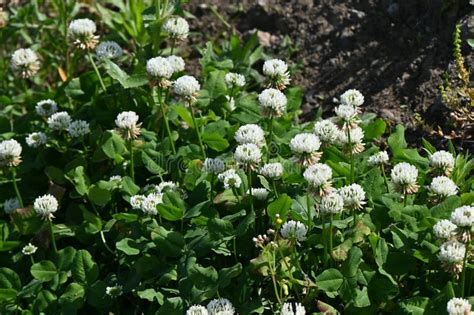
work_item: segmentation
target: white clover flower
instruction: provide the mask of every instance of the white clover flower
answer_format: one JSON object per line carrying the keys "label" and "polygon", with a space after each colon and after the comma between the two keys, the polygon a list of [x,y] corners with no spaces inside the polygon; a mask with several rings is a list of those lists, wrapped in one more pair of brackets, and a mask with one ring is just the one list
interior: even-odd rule
{"label": "white clover flower", "polygon": [[180,17],[169,17],[163,25],[163,29],[172,39],[179,40],[183,40],[187,38],[189,31],[189,25],[185,19]]}
{"label": "white clover flower", "polygon": [[90,127],[88,122],[82,120],[78,120],[76,121],[72,121],[70,125],[69,126],[68,131],[71,137],[77,138],[85,135],[90,132]]}
{"label": "white clover flower", "polygon": [[440,176],[433,178],[433,179],[429,187],[429,190],[434,194],[444,198],[449,196],[456,195],[458,191],[458,187],[456,185],[452,180],[445,176]]}
{"label": "white clover flower", "polygon": [[445,219],[443,219],[436,223],[433,227],[433,231],[436,237],[440,239],[447,240],[448,240],[455,236],[456,232],[457,226],[450,221]]}
{"label": "white clover flower", "polygon": [[337,126],[330,120],[321,120],[323,121],[316,122],[313,129],[313,133],[318,136],[321,141],[326,144],[334,144],[338,139],[339,135]]}
{"label": "white clover flower", "polygon": [[116,118],[115,123],[118,129],[118,131],[122,136],[126,140],[134,139],[138,137],[140,133],[140,124],[138,123],[139,117],[135,112],[131,111],[126,111],[118,114]]}
{"label": "white clover flower", "polygon": [[418,169],[414,166],[406,162],[402,162],[395,165],[391,172],[391,179],[394,184],[396,189],[401,193],[406,194],[411,194],[417,192],[418,186],[416,183],[418,175]]}
{"label": "white clover flower", "polygon": [[28,255],[32,255],[37,251],[38,247],[30,243],[29,244],[23,247],[22,251],[23,255],[30,256]]}
{"label": "white clover flower", "polygon": [[344,201],[342,197],[338,194],[336,193],[332,193],[330,194],[322,197],[321,200],[320,204],[320,208],[319,208],[322,214],[337,214],[342,212],[343,210],[344,205]]}
{"label": "white clover flower", "polygon": [[347,186],[344,186],[337,191],[343,199],[344,203],[344,207],[348,209],[362,209],[366,202],[365,203],[366,194],[364,190],[360,185],[356,184],[352,184]]}
{"label": "white clover flower", "polygon": [[8,140],[0,141],[0,167],[12,167],[17,166],[21,163],[21,159],[22,147],[19,142],[13,139]]}
{"label": "white clover flower", "polygon": [[57,200],[54,196],[50,194],[47,194],[42,196],[35,199],[33,207],[36,213],[42,217],[42,219],[47,220],[53,220],[51,219],[55,217],[53,213],[57,211],[59,207],[58,201]]}
{"label": "white clover flower", "polygon": [[16,209],[20,208],[20,204],[18,199],[16,198],[11,198],[4,201],[4,210],[6,214],[10,214],[14,212]]}
{"label": "white clover flower", "polygon": [[451,221],[459,227],[471,227],[474,223],[474,207],[472,206],[466,205],[457,208],[452,212],[451,217]]}
{"label": "white clover flower", "polygon": [[452,154],[446,151],[442,150],[441,150],[432,154],[429,159],[430,165],[434,168],[436,172],[449,176],[451,173],[453,169],[455,164],[455,160]]}
{"label": "white clover flower", "polygon": [[226,85],[230,88],[241,87],[243,87],[246,83],[245,77],[243,75],[236,73],[230,72],[225,75],[225,81]]}
{"label": "white clover flower", "polygon": [[363,142],[364,136],[364,132],[360,127],[357,127],[349,129],[349,133],[345,130],[340,130],[339,133],[339,141],[340,143],[343,147],[348,148],[352,147],[352,152],[353,154],[357,154],[363,152],[365,146]]}
{"label": "white clover flower", "polygon": [[290,81],[290,77],[287,64],[283,61],[279,59],[272,59],[265,62],[263,66],[263,71],[264,75],[270,79],[270,85],[280,90],[284,89],[288,85]]}
{"label": "white clover flower", "polygon": [[76,46],[81,49],[94,49],[98,42],[99,37],[94,34],[97,30],[96,24],[90,19],[85,18],[83,19],[77,19],[70,22],[68,29],[68,35]]}
{"label": "white clover flower", "polygon": [[184,71],[185,67],[185,64],[184,59],[178,56],[172,55],[166,58],[168,62],[171,66],[173,70],[173,73],[176,73]]}
{"label": "white clover flower", "polygon": [[369,157],[368,162],[369,165],[376,166],[382,165],[388,163],[389,159],[388,153],[385,151],[381,151],[377,153],[376,153]]}
{"label": "white clover flower", "polygon": [[109,59],[113,59],[121,57],[123,54],[123,50],[120,46],[120,45],[113,41],[104,41],[99,44],[96,49],[96,55],[98,59],[103,59],[105,58]]}
{"label": "white clover flower", "polygon": [[178,185],[175,183],[171,181],[163,181],[165,182],[161,182],[157,187],[157,191],[160,193],[164,192],[167,190],[177,191],[178,189]]}
{"label": "white clover flower", "polygon": [[451,240],[444,243],[440,246],[440,250],[438,254],[438,257],[441,262],[446,263],[451,265],[455,264],[462,263],[464,258],[466,249],[464,244],[455,240]]}
{"label": "white clover flower", "polygon": [[284,304],[281,310],[280,315],[304,315],[307,313],[301,303],[295,303],[295,305],[294,309],[291,303],[284,303]]}
{"label": "white clover flower", "polygon": [[173,72],[173,68],[171,64],[167,58],[160,57],[156,57],[148,60],[146,66],[147,74],[154,78],[163,79],[168,79],[172,76]]}
{"label": "white clover flower", "polygon": [[[251,191],[252,195],[255,199],[263,201],[266,200],[269,194],[269,191],[265,188],[252,188]],[[250,190],[249,191],[248,189],[247,194],[250,194]]]}
{"label": "white clover flower", "polygon": [[146,199],[146,196],[138,194],[139,195],[134,195],[130,197],[130,205],[131,205],[133,209],[141,209],[143,204]]}
{"label": "white clover flower", "polygon": [[106,294],[113,298],[115,298],[122,295],[123,293],[123,287],[120,285],[116,285],[114,286],[110,286],[106,287]]}
{"label": "white clover flower", "polygon": [[259,147],[252,143],[242,144],[237,146],[236,151],[235,149],[234,157],[237,163],[246,167],[249,167],[253,169],[260,163],[262,157],[262,153]]}
{"label": "white clover flower", "polygon": [[472,314],[471,309],[472,307],[468,300],[462,298],[458,298],[454,297],[455,298],[450,299],[447,304],[447,311],[449,315],[468,315]]}
{"label": "white clover flower", "polygon": [[224,298],[218,298],[220,299],[215,299],[210,301],[207,306],[207,310],[209,314],[210,315],[231,315],[235,314],[235,310],[232,304],[228,299]]}
{"label": "white clover flower", "polygon": [[57,112],[58,108],[58,106],[56,102],[50,99],[40,101],[36,104],[35,109],[37,114],[44,117],[48,117],[52,115]]}
{"label": "white clover flower", "polygon": [[162,198],[164,196],[160,193],[151,193],[141,202],[141,206],[140,209],[146,214],[151,215],[155,215],[159,212],[157,210],[157,205],[162,203]]}
{"label": "white clover flower", "polygon": [[331,180],[332,176],[332,169],[328,165],[320,163],[315,164],[311,165],[304,171],[303,176],[309,185],[309,190],[319,196],[323,196],[328,194],[331,192],[332,188]]}
{"label": "white clover flower", "polygon": [[186,311],[186,315],[207,315],[209,314],[206,308],[200,305],[193,305]]}
{"label": "white clover flower", "polygon": [[227,99],[228,103],[228,108],[231,112],[235,110],[236,108],[235,101],[234,97],[231,98],[230,96],[226,95],[225,98]]}
{"label": "white clover flower", "polygon": [[357,116],[357,112],[356,108],[351,105],[348,105],[342,104],[335,108],[335,113],[338,118],[343,122],[346,124],[349,124],[353,122]]}
{"label": "white clover flower", "polygon": [[238,188],[241,186],[242,181],[240,177],[233,168],[223,172],[218,175],[218,180],[222,182],[223,182],[224,186],[225,189]]}
{"label": "white clover flower", "polygon": [[346,105],[350,105],[354,107],[358,107],[361,106],[364,102],[364,97],[361,92],[355,89],[349,89],[341,95],[340,99],[341,103]]}
{"label": "white clover flower", "polygon": [[12,56],[11,61],[11,67],[14,72],[22,78],[29,78],[36,74],[40,68],[40,64],[39,59],[37,55],[33,50],[28,48],[26,49],[21,48],[15,51]]}
{"label": "white clover flower", "polygon": [[284,223],[280,231],[281,234],[283,238],[288,239],[296,240],[297,242],[301,242],[305,240],[306,240],[307,228],[303,223],[292,220],[291,220]]}
{"label": "white clover flower", "polygon": [[315,134],[309,133],[301,133],[293,137],[290,141],[289,146],[291,150],[295,156],[294,160],[299,163],[305,167],[312,165],[318,162],[322,154],[318,151],[321,145],[319,138]]}
{"label": "white clover flower", "polygon": [[41,132],[34,132],[30,134],[24,139],[29,147],[36,148],[46,143],[47,141],[47,137],[45,133]]}
{"label": "white clover flower", "polygon": [[260,168],[258,172],[265,177],[272,179],[276,179],[280,178],[283,174],[284,169],[281,163],[277,162],[273,163],[269,163],[265,164]]}
{"label": "white clover flower", "polygon": [[185,75],[176,80],[173,84],[174,92],[178,95],[182,97],[183,97],[189,101],[195,101],[197,96],[200,89],[200,84],[193,76]]}
{"label": "white clover flower", "polygon": [[217,174],[222,173],[225,169],[225,165],[223,161],[221,159],[215,158],[216,159],[210,158],[206,158],[204,162],[203,169],[203,171],[208,172],[206,173]]}
{"label": "white clover flower", "polygon": [[121,182],[122,180],[122,176],[118,175],[114,175],[110,177],[109,180],[111,182]]}
{"label": "white clover flower", "polygon": [[70,116],[67,112],[63,111],[55,113],[48,118],[47,122],[49,127],[53,130],[59,131],[66,130],[68,129],[70,125],[72,120]]}
{"label": "white clover flower", "polygon": [[255,124],[247,124],[240,127],[236,132],[234,138],[238,144],[243,144],[252,143],[256,145],[261,148],[265,145],[265,137],[263,129],[259,126]]}
{"label": "white clover flower", "polygon": [[287,103],[287,97],[280,91],[276,89],[270,88],[266,89],[259,94],[258,99],[260,105],[262,110],[262,115],[268,118],[277,118],[282,116],[286,109]]}

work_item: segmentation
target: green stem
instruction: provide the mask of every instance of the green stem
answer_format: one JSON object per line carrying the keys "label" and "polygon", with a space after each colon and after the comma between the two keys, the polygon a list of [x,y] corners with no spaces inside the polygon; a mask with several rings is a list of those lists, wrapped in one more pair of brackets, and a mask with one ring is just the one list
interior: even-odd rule
{"label": "green stem", "polygon": [[35,263],[33,256],[34,255],[29,255],[30,259],[32,265],[36,264]]}
{"label": "green stem", "polygon": [[213,203],[214,197],[214,193],[213,191],[215,175],[213,174],[211,174],[210,185],[210,200],[212,205]]}
{"label": "green stem", "polygon": [[469,243],[466,244],[464,259],[463,257],[463,269],[461,274],[460,283],[460,297],[466,297],[464,296],[465,290],[465,286],[466,270],[466,266],[467,258],[469,250]]}
{"label": "green stem", "polygon": [[333,225],[333,216],[334,215],[330,214],[329,223],[330,221],[329,228],[329,258],[332,259],[333,241],[333,233],[332,229]]}
{"label": "green stem", "polygon": [[272,145],[273,137],[273,118],[271,117],[269,121],[269,137],[267,147],[267,162],[269,161],[270,157],[270,150]]}
{"label": "green stem", "polygon": [[16,170],[14,167],[11,169],[12,175],[12,181],[16,196],[19,202],[21,208],[25,207],[24,206],[22,198],[19,190],[17,184],[16,174]]}
{"label": "green stem", "polygon": [[275,263],[275,252],[273,252],[273,267],[272,265],[271,267],[269,263],[270,271],[272,280],[275,294],[276,297],[279,305],[281,305],[281,301],[280,296],[278,292],[277,284],[275,276],[275,270],[276,272]]}
{"label": "green stem", "polygon": [[353,219],[353,226],[355,229],[357,220],[356,210],[354,209],[352,209]]}
{"label": "green stem", "polygon": [[312,227],[312,225],[311,210],[311,206],[310,195],[308,192],[306,201],[307,203],[307,220],[308,235],[310,231],[311,231]]}
{"label": "green stem", "polygon": [[272,184],[275,196],[277,198],[279,197],[278,192],[276,186],[275,180],[272,180]]}
{"label": "green stem", "polygon": [[154,93],[157,93],[158,97],[158,99],[162,114],[165,126],[166,131],[168,136],[171,148],[174,155],[176,155],[176,151],[170,129],[169,124],[168,118],[166,114],[165,108],[165,104],[163,103],[162,96],[162,91],[159,87],[159,89],[153,89]]}
{"label": "green stem", "polygon": [[354,181],[354,164],[353,147],[351,141],[350,129],[348,125],[347,132],[347,134],[349,146],[350,160],[350,183],[352,184]]}
{"label": "green stem", "polygon": [[51,237],[51,241],[53,248],[54,253],[56,254],[58,252],[57,248],[54,234],[53,229],[53,227],[52,220],[48,220],[49,222],[49,226]]}
{"label": "green stem", "polygon": [[133,182],[135,182],[134,162],[133,151],[133,141],[131,138],[129,141],[130,163],[130,177],[131,177]]}
{"label": "green stem", "polygon": [[173,55],[174,50],[175,46],[175,41],[176,43],[175,39],[172,39],[171,46],[170,55]]}
{"label": "green stem", "polygon": [[403,197],[404,199],[403,203],[405,208],[407,205],[407,196],[408,196],[406,192],[405,192]]}
{"label": "green stem", "polygon": [[235,187],[232,187],[232,191],[237,200],[238,203],[240,203],[240,198],[237,191]]}
{"label": "green stem", "polygon": [[199,128],[196,122],[194,111],[192,104],[192,102],[189,102],[190,111],[192,119],[196,132],[198,139],[198,140],[204,159],[206,158],[206,155],[203,143],[202,142]]}
{"label": "green stem", "polygon": [[323,259],[324,265],[326,265],[328,260],[328,246],[327,235],[325,219],[325,215],[321,214],[320,219],[321,217],[322,231],[322,237],[324,250],[323,253]]}
{"label": "green stem", "polygon": [[387,191],[387,193],[389,193],[389,189],[388,182],[386,175],[385,168],[383,164],[382,163],[381,168],[382,174],[384,179],[384,183]]}
{"label": "green stem", "polygon": [[90,52],[90,50],[87,50],[87,54],[89,58],[91,64],[98,77],[99,81],[104,92],[106,93],[107,90],[104,83],[101,75]]}

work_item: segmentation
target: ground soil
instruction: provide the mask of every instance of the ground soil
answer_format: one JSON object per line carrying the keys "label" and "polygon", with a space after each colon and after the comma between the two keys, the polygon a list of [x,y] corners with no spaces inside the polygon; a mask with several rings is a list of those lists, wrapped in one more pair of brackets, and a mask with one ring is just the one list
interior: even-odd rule
{"label": "ground soil", "polygon": [[[300,84],[306,89],[303,108],[305,118],[310,120],[316,109],[321,107],[329,114],[334,105],[333,99],[349,88],[358,88],[366,97],[366,110],[376,113],[393,123],[402,123],[411,128],[414,141],[426,133],[415,120],[415,113],[419,113],[433,126],[446,123],[446,110],[440,100],[439,89],[442,74],[449,69],[452,62],[452,35],[456,23],[462,23],[464,38],[474,37],[472,8],[467,1],[449,0],[350,0],[346,1],[328,0],[273,0],[236,1],[214,0],[202,1],[192,0],[185,6],[196,18],[191,20],[191,28],[197,35],[194,40],[213,39],[225,36],[231,32],[212,10],[212,5],[225,21],[235,26],[237,32],[244,37],[258,30],[261,42],[270,53],[289,61],[293,68],[293,83]],[[472,66],[473,52],[466,44],[463,52],[467,57],[467,64]]]}

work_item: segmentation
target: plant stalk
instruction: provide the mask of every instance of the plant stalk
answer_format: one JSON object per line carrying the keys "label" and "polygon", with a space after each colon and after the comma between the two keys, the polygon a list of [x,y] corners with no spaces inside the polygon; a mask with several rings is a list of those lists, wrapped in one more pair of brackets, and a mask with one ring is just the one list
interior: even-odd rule
{"label": "plant stalk", "polygon": [[200,131],[196,121],[194,113],[194,109],[192,105],[192,102],[189,102],[190,111],[192,119],[196,132],[196,134],[198,138],[198,140],[204,159],[206,158],[206,155],[203,143],[202,142]]}
{"label": "plant stalk", "polygon": [[99,81],[104,92],[105,94],[107,91],[107,90],[104,83],[101,75],[94,60],[93,59],[92,54],[91,56],[90,50],[87,50],[87,54],[89,58],[91,64],[98,77]]}
{"label": "plant stalk", "polygon": [[53,227],[52,220],[48,220],[49,222],[49,226],[51,237],[51,241],[53,248],[54,253],[57,254],[58,251],[53,230]]}
{"label": "plant stalk", "polygon": [[21,194],[18,187],[17,182],[16,174],[16,170],[13,166],[11,170],[12,174],[12,181],[16,196],[19,202],[21,208],[25,207],[24,206]]}
{"label": "plant stalk", "polygon": [[133,149],[133,141],[131,138],[129,141],[130,163],[130,177],[131,177],[133,182],[135,182],[134,162]]}
{"label": "plant stalk", "polygon": [[174,155],[176,155],[176,151],[169,124],[168,118],[166,114],[165,107],[165,105],[162,99],[162,92],[161,88],[155,89],[154,87],[153,92],[157,93],[158,99],[162,114],[165,127],[172,151]]}

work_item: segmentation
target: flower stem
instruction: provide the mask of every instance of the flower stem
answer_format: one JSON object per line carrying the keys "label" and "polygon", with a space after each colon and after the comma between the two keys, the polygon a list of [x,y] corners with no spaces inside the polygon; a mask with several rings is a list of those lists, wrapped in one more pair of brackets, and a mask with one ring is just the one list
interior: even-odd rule
{"label": "flower stem", "polygon": [[102,88],[105,93],[107,92],[106,88],[101,75],[90,52],[90,50],[87,50],[87,54],[89,58],[91,64],[98,77],[100,83]]}
{"label": "flower stem", "polygon": [[211,174],[210,185],[210,200],[212,205],[214,198],[213,188],[214,186],[214,181],[215,175],[213,174]]}
{"label": "flower stem", "polygon": [[407,196],[408,196],[406,192],[404,194],[403,200],[404,198],[404,202],[403,203],[405,208],[407,205]]}
{"label": "flower stem", "polygon": [[466,266],[467,258],[469,250],[469,243],[466,244],[465,252],[463,260],[463,269],[461,274],[460,283],[460,297],[464,297],[465,289],[465,284],[466,270]]}
{"label": "flower stem", "polygon": [[357,220],[356,210],[354,209],[352,209],[353,219],[353,226],[355,229]]}
{"label": "flower stem", "polygon": [[11,169],[12,175],[12,181],[15,192],[21,208],[25,207],[24,206],[20,191],[19,190],[17,184],[16,174],[16,170],[14,167]]}
{"label": "flower stem", "polygon": [[57,249],[55,238],[53,230],[53,227],[52,220],[49,220],[49,226],[51,237],[51,241],[53,248],[54,253],[56,254],[58,252]]}
{"label": "flower stem", "polygon": [[132,181],[135,181],[134,163],[133,148],[133,141],[131,138],[129,141],[130,163],[130,176],[132,179]]}
{"label": "flower stem", "polygon": [[350,129],[348,125],[347,132],[347,134],[349,146],[350,160],[350,178],[349,178],[351,185],[354,181],[354,164],[353,147],[351,141]]}
{"label": "flower stem", "polygon": [[176,155],[176,151],[170,129],[169,124],[168,118],[166,114],[165,107],[165,105],[162,99],[162,91],[159,87],[159,89],[153,89],[154,93],[157,93],[158,97],[158,99],[162,114],[165,126],[165,127],[169,140],[173,154]]}
{"label": "flower stem", "polygon": [[329,227],[329,258],[332,259],[333,241],[333,215],[331,214],[330,213],[329,224],[330,222]]}
{"label": "flower stem", "polygon": [[383,164],[382,163],[381,168],[382,174],[384,179],[384,183],[387,191],[387,193],[389,193],[389,189],[388,182],[386,175],[385,168]]}
{"label": "flower stem", "polygon": [[267,147],[267,162],[269,161],[270,157],[270,150],[272,145],[273,137],[273,117],[271,117],[269,121],[269,137]]}
{"label": "flower stem", "polygon": [[307,222],[308,234],[311,231],[312,227],[311,209],[311,205],[310,196],[308,192],[306,201],[307,203]]}
{"label": "flower stem", "polygon": [[279,197],[278,192],[276,186],[275,180],[272,180],[272,184],[275,196],[277,198]]}
{"label": "flower stem", "polygon": [[203,143],[202,142],[199,128],[196,122],[195,116],[194,113],[194,109],[192,105],[192,102],[189,102],[190,111],[192,119],[196,132],[198,139],[199,144],[202,152],[203,157],[206,158],[206,155]]}

